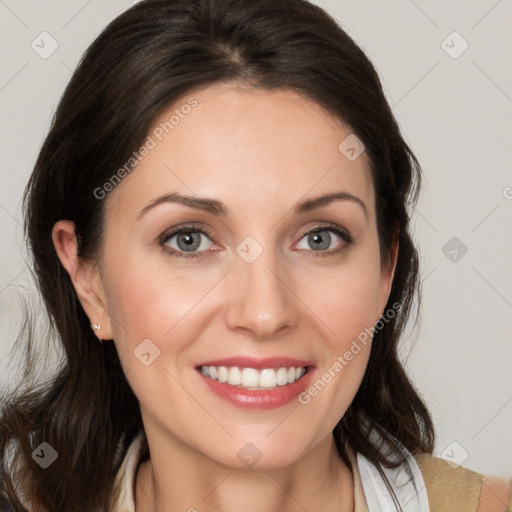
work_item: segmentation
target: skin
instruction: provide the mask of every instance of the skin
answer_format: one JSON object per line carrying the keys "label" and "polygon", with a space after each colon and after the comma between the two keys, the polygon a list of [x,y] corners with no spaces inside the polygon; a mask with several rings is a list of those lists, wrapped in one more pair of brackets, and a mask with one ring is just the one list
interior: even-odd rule
{"label": "skin", "polygon": [[[77,259],[73,222],[60,220],[53,229],[54,244],[63,265],[68,271],[91,324],[102,324],[97,336],[114,340],[127,378],[139,400],[151,458],[139,468],[136,485],[136,511],[221,510],[225,512],[267,510],[294,511],[354,510],[352,473],[338,455],[331,432],[353,400],[364,374],[370,350],[370,342],[305,406],[294,400],[285,406],[267,410],[242,410],[220,399],[206,387],[194,366],[205,360],[233,356],[288,356],[314,361],[315,382],[347,350],[360,333],[374,324],[384,312],[392,281],[398,247],[394,242],[390,266],[381,268],[375,209],[375,196],[366,152],[351,162],[337,148],[351,132],[349,127],[316,104],[289,90],[265,91],[224,84],[193,92],[198,103],[106,198],[106,219],[102,249],[95,262]],[[202,235],[200,258],[172,257],[158,239],[167,229],[191,223],[208,229],[212,237]],[[138,217],[141,210],[163,194],[173,192],[217,199],[230,211],[225,217],[178,204],[162,203]],[[305,232],[329,222],[349,232],[354,241],[349,245],[332,231],[329,249],[316,250]],[[350,192],[364,203],[367,213],[355,201],[339,200],[302,214],[293,213],[296,203],[336,191]],[[247,236],[253,237],[264,250],[254,262],[248,264],[235,250]],[[149,339],[160,349],[160,356],[145,367],[133,352],[144,339]],[[236,455],[250,441],[262,454],[256,465],[247,468]],[[157,127],[191,96],[190,92],[154,122]],[[178,250],[177,236],[166,244]]]}
{"label": "skin", "polygon": [[502,478],[492,476],[484,478],[482,483],[478,506],[478,512],[506,512],[511,509],[507,508],[512,501],[511,489],[508,482]]}

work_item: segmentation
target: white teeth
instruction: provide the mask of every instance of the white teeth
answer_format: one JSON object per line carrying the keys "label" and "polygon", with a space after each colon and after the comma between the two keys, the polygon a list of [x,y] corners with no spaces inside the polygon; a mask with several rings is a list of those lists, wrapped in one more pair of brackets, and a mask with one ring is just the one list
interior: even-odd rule
{"label": "white teeth", "polygon": [[[242,380],[241,384],[245,387],[257,387],[259,379],[259,374],[256,369],[248,368],[244,368],[242,371]],[[227,381],[230,383],[232,382]]]}
{"label": "white teeth", "polygon": [[227,382],[228,380],[228,371],[226,367],[218,367],[218,381],[222,383]]}
{"label": "white teeth", "polygon": [[270,368],[264,369],[259,371],[253,368],[243,368],[219,366],[202,366],[201,371],[203,375],[219,382],[254,390],[263,389],[271,389],[280,386],[291,384],[302,377],[306,372],[306,368],[302,367],[283,367],[276,369]]}
{"label": "white teeth", "polygon": [[265,369],[260,372],[258,386],[264,388],[271,388],[275,387],[277,383],[276,376],[276,371],[273,369]]}
{"label": "white teeth", "polygon": [[232,385],[239,385],[242,383],[240,370],[236,367],[230,367],[228,371],[228,380],[227,382]]}
{"label": "white teeth", "polygon": [[286,368],[279,368],[276,373],[276,381],[277,385],[284,385],[288,384],[288,372]]}

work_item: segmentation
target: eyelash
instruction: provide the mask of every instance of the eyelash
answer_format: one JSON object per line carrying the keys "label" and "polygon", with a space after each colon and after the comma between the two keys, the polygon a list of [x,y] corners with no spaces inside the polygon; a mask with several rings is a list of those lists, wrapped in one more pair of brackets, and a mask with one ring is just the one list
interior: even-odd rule
{"label": "eyelash", "polygon": [[[171,230],[173,231],[163,233],[159,238],[159,243],[167,253],[176,258],[199,258],[204,257],[207,251],[195,252],[182,252],[172,249],[165,245],[173,237],[182,233],[196,232],[205,235],[213,241],[213,235],[206,229],[192,225],[187,225]],[[345,242],[342,246],[336,249],[332,249],[327,251],[308,251],[313,253],[313,257],[327,257],[336,255],[347,249],[354,241],[353,237],[347,232],[334,225],[328,224],[324,224],[309,230],[301,231],[299,241],[306,235],[314,234],[325,231],[329,231],[334,233]]]}

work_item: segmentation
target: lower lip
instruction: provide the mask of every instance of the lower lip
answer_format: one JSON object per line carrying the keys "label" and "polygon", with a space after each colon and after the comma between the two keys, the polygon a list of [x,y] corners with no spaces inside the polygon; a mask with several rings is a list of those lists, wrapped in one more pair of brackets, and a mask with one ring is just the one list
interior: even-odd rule
{"label": "lower lip", "polygon": [[198,372],[200,376],[215,394],[234,405],[240,408],[249,409],[268,409],[277,408],[285,405],[293,400],[308,387],[311,380],[314,368],[309,368],[304,376],[294,383],[268,390],[247,390],[214,380]]}

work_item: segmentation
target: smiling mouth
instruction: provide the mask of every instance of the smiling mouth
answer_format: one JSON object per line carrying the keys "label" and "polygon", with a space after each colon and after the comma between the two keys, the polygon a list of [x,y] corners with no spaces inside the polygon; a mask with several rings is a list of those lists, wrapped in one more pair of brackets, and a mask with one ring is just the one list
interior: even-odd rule
{"label": "smiling mouth", "polygon": [[202,365],[197,368],[204,376],[221,383],[225,383],[237,388],[255,391],[259,390],[264,391],[285,387],[301,379],[308,371],[308,367],[290,367],[268,368],[260,370],[249,367],[227,366],[210,366]]}

